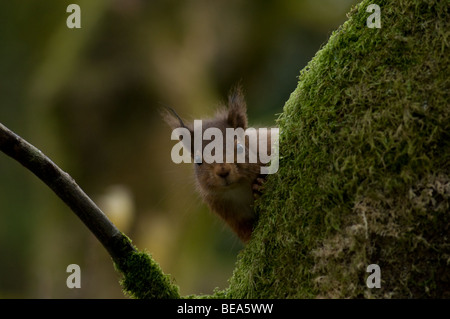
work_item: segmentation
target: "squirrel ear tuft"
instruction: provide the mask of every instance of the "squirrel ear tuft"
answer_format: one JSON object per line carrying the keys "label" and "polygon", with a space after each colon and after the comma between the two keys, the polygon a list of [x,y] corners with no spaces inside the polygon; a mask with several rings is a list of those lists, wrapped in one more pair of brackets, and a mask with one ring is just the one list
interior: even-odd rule
{"label": "squirrel ear tuft", "polygon": [[[184,128],[189,131],[189,135],[187,136],[183,134],[179,135],[179,138],[188,149],[190,149],[190,153],[192,158],[194,157],[194,132],[193,128],[191,124],[185,125],[182,119],[178,115],[175,110],[169,107],[165,106],[164,108],[160,109],[160,113],[164,121],[169,125],[172,130],[179,128]],[[184,138],[189,139],[189,141],[185,141]]]}
{"label": "squirrel ear tuft", "polygon": [[245,130],[248,124],[247,115],[247,109],[246,104],[242,90],[239,85],[230,92],[228,99],[228,115],[227,120],[228,124],[235,128],[241,127]]}
{"label": "squirrel ear tuft", "polygon": [[163,107],[165,108],[160,109],[160,114],[163,119],[172,129],[184,127],[189,129],[190,131],[189,127],[186,126],[182,120],[175,111],[171,108],[167,106]]}

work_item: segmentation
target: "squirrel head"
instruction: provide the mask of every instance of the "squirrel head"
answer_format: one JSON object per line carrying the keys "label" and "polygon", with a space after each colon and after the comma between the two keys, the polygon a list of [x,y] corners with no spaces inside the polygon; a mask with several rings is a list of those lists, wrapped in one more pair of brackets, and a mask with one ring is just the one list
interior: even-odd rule
{"label": "squirrel head", "polygon": [[[194,164],[195,175],[197,184],[202,195],[209,195],[214,196],[245,184],[251,184],[258,175],[260,171],[260,165],[256,163],[249,163],[248,156],[249,152],[247,139],[240,144],[235,136],[234,141],[234,150],[235,160],[231,163],[225,162],[226,154],[226,143],[224,137],[222,149],[216,148],[211,152],[214,157],[214,152],[223,151],[223,163],[209,163],[205,161]],[[190,123],[186,124],[172,109],[167,110],[162,116],[172,129],[181,128],[185,128],[189,130],[190,134],[190,150],[191,158],[196,162],[196,156],[202,154],[205,147],[211,140],[203,140],[204,132],[209,128],[214,128],[218,129],[222,132],[222,136],[225,137],[227,128],[240,129],[246,130],[248,126],[247,111],[246,103],[241,89],[237,86],[229,95],[227,105],[221,107],[212,118],[202,120],[202,144],[201,149],[195,149],[194,136],[194,126]],[[237,153],[244,150],[246,158],[245,163],[237,163],[236,159]]]}

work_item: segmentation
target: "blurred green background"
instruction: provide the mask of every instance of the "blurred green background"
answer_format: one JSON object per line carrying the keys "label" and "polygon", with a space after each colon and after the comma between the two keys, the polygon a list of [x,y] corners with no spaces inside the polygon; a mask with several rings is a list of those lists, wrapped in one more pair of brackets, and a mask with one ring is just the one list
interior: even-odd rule
{"label": "blurred green background", "polygon": [[[212,114],[232,86],[241,81],[246,93],[250,123],[271,126],[297,83],[298,74],[335,29],[346,20],[346,14],[357,1],[345,0],[217,1],[195,0],[186,1],[102,0],[91,1],[27,0],[23,1],[1,1],[0,6],[0,121],[40,149],[73,177],[85,191],[133,241],[136,246],[151,253],[166,273],[172,274],[183,294],[210,294],[215,287],[222,289],[227,287],[241,243],[201,202],[195,191],[191,164],[176,165],[171,162],[170,151],[175,142],[170,140],[170,130],[162,123],[157,111],[161,105],[173,106],[183,118],[193,119]],[[0,152],[0,298],[123,298],[117,274],[107,253],[82,223],[44,184],[13,160]],[[66,6],[75,2],[81,6],[81,29],[68,29]],[[81,289],[68,289],[66,267],[73,263],[81,266]]]}

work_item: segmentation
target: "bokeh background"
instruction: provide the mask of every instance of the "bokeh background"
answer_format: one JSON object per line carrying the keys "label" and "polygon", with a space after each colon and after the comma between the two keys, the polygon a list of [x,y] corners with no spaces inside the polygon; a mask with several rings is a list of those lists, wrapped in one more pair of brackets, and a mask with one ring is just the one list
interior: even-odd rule
{"label": "bokeh background", "polygon": [[[170,151],[175,142],[170,140],[170,131],[157,114],[162,105],[172,106],[187,120],[212,115],[231,87],[240,81],[246,93],[250,124],[272,126],[296,85],[299,72],[327,40],[333,31],[342,23],[355,0],[208,1],[204,0],[177,1],[173,0],[97,0],[93,1],[27,0],[25,1],[0,1],[0,121],[40,149],[73,177],[138,248],[150,252],[166,273],[171,273],[183,294],[210,294],[215,288],[226,289],[242,244],[202,203],[195,192],[192,169],[189,164],[175,165],[170,158]],[[38,179],[6,155],[0,152],[0,298],[124,298],[118,282],[119,278],[106,251],[75,215]],[[68,29],[66,8],[72,2],[81,6],[81,29]],[[68,289],[66,267],[73,263],[81,266],[81,289]]]}

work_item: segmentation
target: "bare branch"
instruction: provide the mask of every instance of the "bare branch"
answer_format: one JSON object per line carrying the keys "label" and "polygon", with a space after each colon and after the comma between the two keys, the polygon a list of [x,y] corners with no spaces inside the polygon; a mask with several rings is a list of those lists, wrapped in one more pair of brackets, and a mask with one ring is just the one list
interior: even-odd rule
{"label": "bare branch", "polygon": [[62,170],[38,149],[0,123],[0,150],[6,154],[19,162],[33,173],[53,190],[57,196],[61,198],[92,232],[107,250],[115,262],[132,252],[136,251],[127,237],[118,230],[115,226],[88,196],[84,192],[77,184],[71,176]]}

